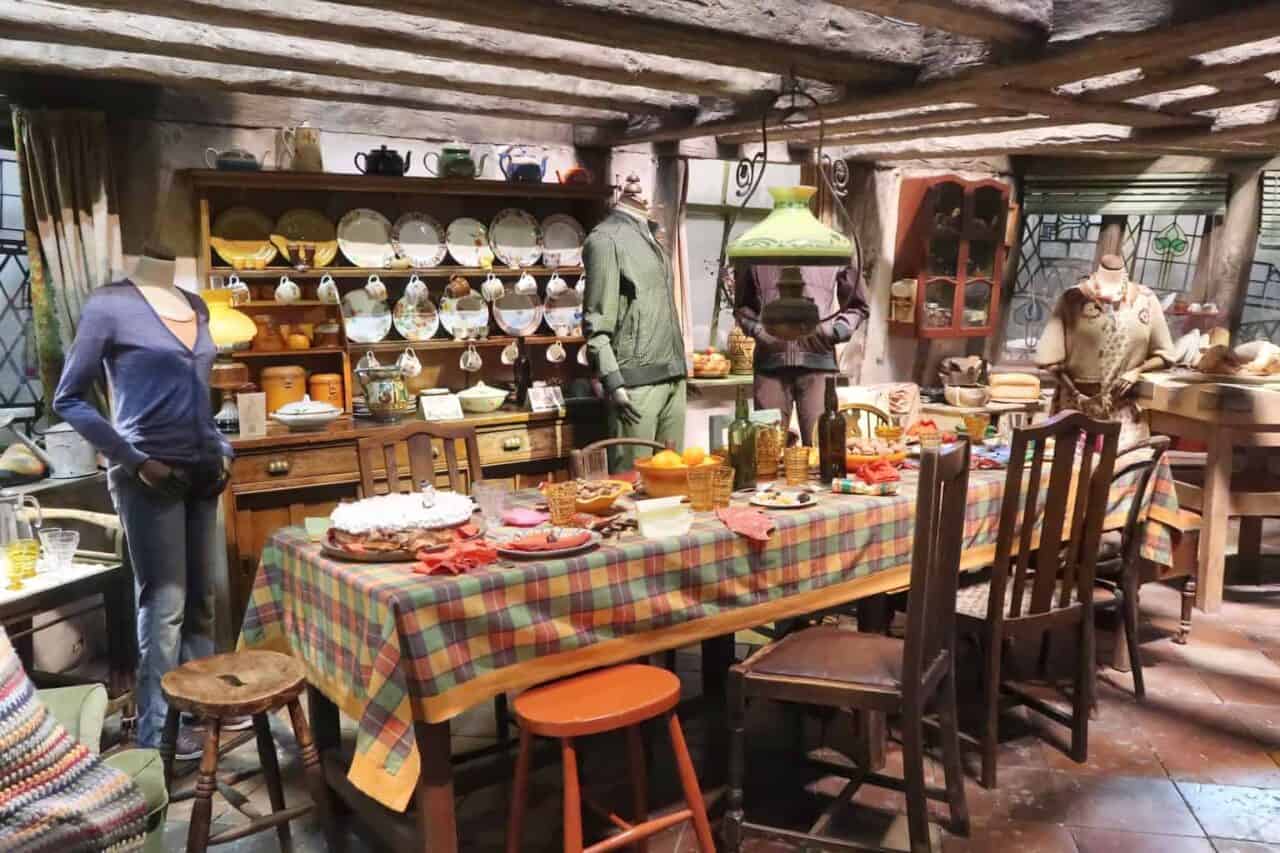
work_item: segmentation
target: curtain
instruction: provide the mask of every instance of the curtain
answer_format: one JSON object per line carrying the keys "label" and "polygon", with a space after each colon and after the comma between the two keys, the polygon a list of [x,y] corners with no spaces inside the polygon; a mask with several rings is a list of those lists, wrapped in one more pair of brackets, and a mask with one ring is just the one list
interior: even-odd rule
{"label": "curtain", "polygon": [[117,198],[111,172],[105,115],[97,112],[13,108],[17,159],[20,171],[31,272],[30,282],[38,360],[45,398],[50,401],[60,376],[64,355],[74,339],[84,303],[94,288],[107,284],[123,265]]}

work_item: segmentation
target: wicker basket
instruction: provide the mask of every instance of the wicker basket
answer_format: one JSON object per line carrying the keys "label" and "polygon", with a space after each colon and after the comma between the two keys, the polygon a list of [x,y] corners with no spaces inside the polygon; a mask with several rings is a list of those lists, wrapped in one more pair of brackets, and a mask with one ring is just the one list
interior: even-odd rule
{"label": "wicker basket", "polygon": [[728,336],[728,347],[731,366],[731,373],[737,375],[748,375],[753,373],[753,360],[756,342],[739,327],[735,326]]}

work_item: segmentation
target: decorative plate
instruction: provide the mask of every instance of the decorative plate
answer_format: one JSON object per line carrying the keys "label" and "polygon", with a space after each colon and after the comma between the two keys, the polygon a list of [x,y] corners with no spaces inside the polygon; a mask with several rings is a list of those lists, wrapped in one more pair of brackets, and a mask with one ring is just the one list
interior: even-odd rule
{"label": "decorative plate", "polygon": [[449,225],[446,234],[446,242],[449,253],[459,265],[466,267],[481,267],[481,251],[488,246],[488,236],[486,226],[481,222],[468,216],[453,220]]}
{"label": "decorative plate", "polygon": [[776,509],[786,509],[813,508],[817,503],[813,494],[806,490],[783,490],[772,489],[768,490],[755,492],[749,502],[755,506]]}
{"label": "decorative plate", "polygon": [[451,336],[459,340],[483,337],[478,333],[481,329],[487,332],[490,314],[488,304],[479,296],[474,293],[460,298],[445,296],[441,298],[439,313],[440,323]]}
{"label": "decorative plate", "polygon": [[[490,537],[500,555],[508,558],[534,560],[540,560],[560,558],[581,553],[598,547],[602,540],[601,534],[593,531],[587,531],[590,535],[588,541],[572,547],[555,550],[529,551],[508,548],[505,543],[543,531],[542,527],[532,530],[525,528],[503,528],[496,529],[490,532]],[[549,528],[544,532],[573,535],[581,534],[583,530],[575,528]]]}
{"label": "decorative plate", "polygon": [[344,215],[337,225],[338,243],[343,254],[354,266],[368,268],[387,268],[396,257],[391,242],[392,226],[388,219],[379,212],[366,208],[357,208]]}
{"label": "decorative plate", "polygon": [[247,206],[235,206],[224,211],[216,218],[211,229],[211,245],[222,260],[235,268],[245,268],[268,265],[275,257],[278,251],[270,240],[272,225],[270,219],[260,212]]}
{"label": "decorative plate", "polygon": [[287,211],[280,216],[275,224],[273,234],[283,237],[286,247],[281,253],[287,254],[287,243],[309,243],[315,245],[314,267],[323,267],[329,265],[336,256],[338,249],[335,226],[323,213],[312,209],[296,208]]}
{"label": "decorative plate", "polygon": [[492,221],[489,231],[489,243],[495,255],[503,264],[513,267],[527,267],[537,265],[543,254],[543,237],[541,229],[536,219],[526,211],[514,208],[508,208],[499,212]]}
{"label": "decorative plate", "polygon": [[586,234],[585,230],[579,222],[571,216],[557,213],[547,217],[541,224],[544,245],[543,262],[546,266],[553,267],[580,266],[582,262],[582,249]]}
{"label": "decorative plate", "polygon": [[358,288],[347,293],[342,300],[342,317],[348,340],[355,343],[376,343],[386,338],[392,326],[392,314],[385,301],[372,299],[364,288]]}
{"label": "decorative plate", "polygon": [[426,268],[438,266],[446,257],[445,231],[439,222],[428,214],[419,212],[408,212],[397,218],[392,230],[392,245],[398,255],[409,258],[415,268]]}
{"label": "decorative plate", "polygon": [[440,315],[435,306],[429,299],[417,304],[412,303],[403,297],[396,302],[393,312],[393,320],[395,328],[402,337],[409,341],[424,341],[433,337],[440,326]]}
{"label": "decorative plate", "polygon": [[493,303],[493,314],[499,328],[507,334],[514,336],[524,336],[532,334],[538,327],[543,317],[543,305],[537,301],[535,297],[524,294],[509,293]]}

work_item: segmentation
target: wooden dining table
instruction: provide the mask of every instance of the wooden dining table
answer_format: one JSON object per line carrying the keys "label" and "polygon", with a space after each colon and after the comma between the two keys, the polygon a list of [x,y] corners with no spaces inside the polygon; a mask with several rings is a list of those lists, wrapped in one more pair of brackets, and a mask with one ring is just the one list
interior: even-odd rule
{"label": "wooden dining table", "polygon": [[[242,631],[242,646],[279,649],[303,660],[311,687],[313,724],[331,785],[394,848],[450,853],[458,848],[449,722],[464,711],[498,696],[579,672],[701,643],[704,651],[703,690],[713,709],[723,701],[725,672],[732,661],[734,632],[904,589],[908,582],[915,513],[915,472],[906,471],[899,496],[884,497],[820,494],[811,507],[769,511],[777,527],[766,545],[753,543],[731,531],[711,513],[697,513],[689,533],[655,541],[631,531],[579,556],[498,563],[460,575],[432,576],[415,573],[413,564],[350,563],[330,558],[299,528],[281,528],[265,547]],[[973,471],[965,520],[964,570],[980,569],[992,562],[1005,473]],[[1157,564],[1171,560],[1174,533],[1162,522],[1178,511],[1168,467],[1158,470],[1141,555]],[[348,763],[338,756],[338,709],[358,722],[355,753]],[[1135,487],[1121,482],[1114,486],[1106,524],[1120,527]],[[542,500],[538,492],[509,493],[507,505],[534,506]],[[413,821],[402,831],[390,817],[413,803]]]}

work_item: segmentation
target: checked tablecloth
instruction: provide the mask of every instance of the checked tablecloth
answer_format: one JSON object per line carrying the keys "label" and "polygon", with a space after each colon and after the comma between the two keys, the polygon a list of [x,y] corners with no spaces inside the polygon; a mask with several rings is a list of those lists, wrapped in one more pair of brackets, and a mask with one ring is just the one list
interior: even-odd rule
{"label": "checked tablecloth", "polygon": [[[266,544],[242,630],[241,645],[286,651],[304,660],[310,681],[359,723],[356,752],[348,777],[357,788],[391,808],[406,807],[420,770],[412,722],[445,720],[505,690],[518,690],[554,677],[839,604],[882,590],[867,586],[873,574],[902,586],[910,562],[915,510],[914,474],[905,472],[902,494],[893,498],[823,495],[814,508],[773,512],[778,528],[768,545],[758,549],[729,531],[709,513],[699,513],[688,535],[654,542],[634,534],[573,558],[497,565],[466,575],[434,578],[413,573],[409,564],[361,564],[330,560],[298,527],[279,530]],[[1005,471],[973,471],[965,522],[964,568],[980,568],[992,562]],[[1167,464],[1156,475],[1142,555],[1159,564],[1171,562],[1177,502]],[[1121,527],[1135,488],[1131,480],[1113,487],[1106,527]],[[510,494],[509,503],[533,505],[540,496],[530,491]]]}

